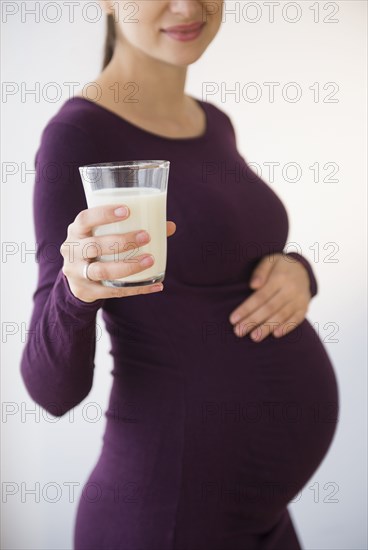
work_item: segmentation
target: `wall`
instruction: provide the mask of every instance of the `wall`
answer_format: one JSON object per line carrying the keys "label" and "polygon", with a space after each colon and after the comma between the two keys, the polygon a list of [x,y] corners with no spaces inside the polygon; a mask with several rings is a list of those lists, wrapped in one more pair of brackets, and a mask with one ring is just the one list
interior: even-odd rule
{"label": "wall", "polygon": [[[307,315],[318,331],[334,364],[341,394],[341,415],[338,430],[327,457],[290,508],[304,547],[310,550],[368,548],[364,523],[366,516],[366,336],[365,289],[366,109],[366,3],[361,1],[317,2],[275,2],[273,23],[268,2],[227,2],[222,29],[203,57],[188,70],[187,92],[216,104],[230,115],[237,131],[238,147],[244,157],[262,170],[262,175],[283,200],[290,217],[289,241],[312,262],[319,284],[319,294],[312,301]],[[37,7],[35,2],[2,2],[2,127],[2,211],[1,216],[3,249],[2,348],[2,448],[3,512],[2,549],[71,549],[74,514],[81,489],[99,453],[105,421],[103,415],[110,389],[112,360],[108,353],[109,343],[99,312],[97,320],[102,332],[97,345],[95,378],[92,392],[73,412],[61,418],[48,417],[29,397],[20,377],[19,363],[32,308],[32,294],[38,281],[32,213],[33,163],[43,127],[68,97],[67,81],[83,84],[94,80],[100,71],[105,20],[91,22],[99,15],[92,2],[75,2],[75,22],[71,22],[67,2],[40,2],[40,21],[25,11]],[[60,100],[53,102],[52,81],[62,93]],[[21,93],[39,86],[37,96]],[[269,82],[277,83],[273,102]],[[50,23],[57,15],[55,4],[61,11],[60,21]],[[274,177],[269,170],[270,162],[276,162]],[[238,87],[238,95],[226,93]],[[293,102],[296,90],[302,97]]]}

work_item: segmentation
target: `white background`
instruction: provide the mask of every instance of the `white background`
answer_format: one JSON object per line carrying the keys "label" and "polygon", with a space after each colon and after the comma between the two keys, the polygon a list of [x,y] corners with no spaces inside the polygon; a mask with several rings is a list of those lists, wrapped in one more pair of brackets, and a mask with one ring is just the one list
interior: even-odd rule
{"label": "white background", "polygon": [[[296,23],[286,21],[295,17],[295,6],[281,12],[287,1],[275,6],[275,20],[271,24],[267,5],[259,0],[241,14],[246,2],[227,2],[224,21],[217,37],[200,60],[188,69],[187,93],[211,101],[230,115],[237,132],[239,150],[247,161],[260,164],[263,177],[283,200],[290,218],[289,242],[298,242],[300,251],[311,261],[319,282],[319,292],[310,305],[308,318],[316,327],[334,364],[340,390],[341,414],[337,432],[327,456],[299,497],[290,507],[304,549],[366,549],[366,332],[366,255],[365,226],[366,183],[366,27],[367,5],[365,1],[319,2],[319,22],[314,22],[316,2],[303,1],[296,3],[302,15]],[[97,12],[91,7],[83,18],[83,1],[75,8],[75,23],[69,22],[67,10],[59,0],[62,11],[60,22],[50,23],[57,12],[51,8],[38,22],[29,14],[22,23],[21,10],[33,8],[36,2],[2,2],[2,81],[32,89],[38,81],[41,91],[46,89],[46,97],[22,96],[20,92],[2,99],[2,242],[18,245],[19,252],[2,259],[2,494],[2,549],[70,549],[76,505],[82,487],[98,456],[105,423],[104,414],[111,383],[109,343],[99,311],[97,322],[103,331],[97,345],[95,379],[91,394],[72,412],[54,422],[30,399],[20,377],[20,358],[26,336],[20,329],[29,323],[38,270],[33,252],[22,258],[20,248],[35,249],[32,212],[33,174],[6,176],[3,169],[11,162],[31,170],[43,127],[69,96],[64,82],[91,82],[100,72],[105,31],[104,19],[91,23]],[[230,95],[201,96],[205,83],[211,82],[229,89],[257,81],[263,96],[255,102]],[[297,82],[303,94],[300,100],[292,103],[280,91],[288,82]],[[302,171],[300,181],[287,181],[296,174],[290,169],[284,178],[281,169],[288,162],[298,163]],[[64,94],[55,104],[45,87],[50,82],[57,82]],[[330,173],[323,168],[328,161],[338,164],[337,182],[322,181]],[[339,85],[333,103],[325,101],[334,88],[322,89],[329,81]],[[278,82],[274,102],[270,102],[266,82]],[[264,162],[279,162],[273,181]],[[20,9],[5,21],[5,4]],[[315,182],[310,167],[319,162],[320,180]],[[331,490],[325,483],[334,483],[336,502],[328,502]],[[333,248],[324,248],[327,243],[335,243],[334,263],[327,260]],[[309,87],[318,82],[320,97],[317,101]],[[58,502],[50,502],[57,492],[48,483],[61,487]],[[323,21],[336,9],[334,24]],[[24,490],[34,488],[41,501]],[[240,8],[238,20],[228,11]],[[74,497],[66,484],[76,483]],[[326,323],[333,323],[336,328],[334,336]],[[9,322],[16,332],[8,336]],[[15,494],[6,495],[11,483]],[[254,97],[254,87],[247,98]]]}

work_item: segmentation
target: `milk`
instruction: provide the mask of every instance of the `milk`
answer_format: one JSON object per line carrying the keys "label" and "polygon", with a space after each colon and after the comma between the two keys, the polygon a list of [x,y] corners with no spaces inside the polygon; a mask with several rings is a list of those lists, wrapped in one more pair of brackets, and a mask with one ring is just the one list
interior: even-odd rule
{"label": "milk", "polygon": [[[87,192],[87,201],[88,207],[107,205],[127,205],[130,211],[129,217],[123,220],[95,227],[92,232],[94,236],[117,234],[140,230],[146,230],[151,238],[150,242],[135,248],[128,243],[124,251],[119,253],[117,244],[112,238],[111,245],[111,255],[102,255],[96,259],[103,261],[121,261],[132,262],[134,266],[138,265],[137,256],[147,253],[154,256],[154,263],[151,267],[143,269],[139,272],[128,276],[112,280],[130,283],[147,283],[163,279],[166,266],[167,243],[166,206],[167,192],[154,187],[119,187],[115,188],[105,188]],[[101,281],[104,286],[112,286],[103,281]]]}

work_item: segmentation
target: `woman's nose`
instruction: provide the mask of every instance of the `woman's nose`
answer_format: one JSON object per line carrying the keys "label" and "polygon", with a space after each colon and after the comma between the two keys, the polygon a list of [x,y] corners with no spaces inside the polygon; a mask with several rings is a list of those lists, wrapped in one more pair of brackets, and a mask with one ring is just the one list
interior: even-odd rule
{"label": "woman's nose", "polygon": [[170,0],[170,8],[171,12],[175,14],[180,15],[192,21],[195,20],[200,20],[202,15],[202,4],[201,0]]}

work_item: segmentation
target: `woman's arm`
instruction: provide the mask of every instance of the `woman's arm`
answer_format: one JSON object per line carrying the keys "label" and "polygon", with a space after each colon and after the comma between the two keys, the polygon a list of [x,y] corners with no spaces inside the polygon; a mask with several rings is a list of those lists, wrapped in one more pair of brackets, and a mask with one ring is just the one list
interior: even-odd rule
{"label": "woman's arm", "polygon": [[[22,353],[21,364],[21,373],[30,396],[40,405],[53,415],[60,416],[81,402],[88,394],[92,386],[93,379],[95,347],[96,315],[104,300],[88,303],[80,300],[72,294],[62,269],[64,260],[60,253],[61,244],[66,240],[68,225],[73,222],[77,214],[87,206],[78,167],[98,161],[93,143],[83,130],[69,123],[51,122],[44,130],[35,163],[36,173],[33,200],[33,213],[37,246],[38,282],[33,297],[33,309],[29,326],[28,339]],[[71,256],[74,250],[70,247]]]}
{"label": "woman's arm", "polygon": [[296,252],[291,252],[289,253],[285,253],[286,256],[293,258],[297,261],[298,261],[304,266],[307,271],[309,277],[311,297],[313,298],[318,292],[318,285],[316,277],[314,272],[309,262],[305,257],[300,254]]}

